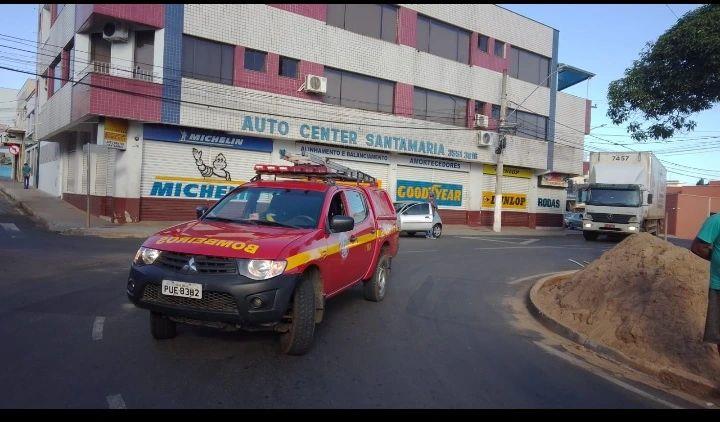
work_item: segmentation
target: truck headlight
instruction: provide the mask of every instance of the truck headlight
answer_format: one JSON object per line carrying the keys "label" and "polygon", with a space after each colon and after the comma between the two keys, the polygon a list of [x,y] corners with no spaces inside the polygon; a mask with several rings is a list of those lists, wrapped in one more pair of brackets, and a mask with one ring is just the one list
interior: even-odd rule
{"label": "truck headlight", "polygon": [[584,228],[591,228],[592,226],[592,224],[588,223],[587,222],[584,226],[586,227]]}
{"label": "truck headlight", "polygon": [[633,231],[637,230],[636,229],[634,226],[630,226],[629,225],[628,230]]}
{"label": "truck headlight", "polygon": [[141,265],[149,265],[154,263],[156,259],[160,256],[160,251],[155,249],[150,248],[140,247],[136,254],[134,259],[134,263]]}
{"label": "truck headlight", "polygon": [[266,280],[282,274],[286,267],[287,262],[285,261],[262,260],[252,259],[238,259],[238,269],[240,274],[254,280]]}

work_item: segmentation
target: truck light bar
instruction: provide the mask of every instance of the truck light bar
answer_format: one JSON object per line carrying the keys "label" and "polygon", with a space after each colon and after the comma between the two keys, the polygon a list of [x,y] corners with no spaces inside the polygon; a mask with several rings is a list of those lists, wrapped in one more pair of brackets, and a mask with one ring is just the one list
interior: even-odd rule
{"label": "truck light bar", "polygon": [[364,173],[330,161],[330,160],[305,152],[301,155],[288,154],[283,149],[280,153],[282,159],[295,163],[291,166],[267,164],[257,164],[253,167],[257,175],[253,180],[259,180],[262,174],[289,177],[298,177],[313,178],[327,180],[334,180],[374,185],[377,186],[377,182],[375,178]]}

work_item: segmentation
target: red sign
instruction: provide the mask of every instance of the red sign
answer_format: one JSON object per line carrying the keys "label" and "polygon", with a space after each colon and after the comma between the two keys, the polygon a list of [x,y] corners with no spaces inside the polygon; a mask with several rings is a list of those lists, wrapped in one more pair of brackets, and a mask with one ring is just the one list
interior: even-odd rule
{"label": "red sign", "polygon": [[10,145],[9,148],[9,152],[14,155],[18,155],[20,151],[20,148],[16,145]]}

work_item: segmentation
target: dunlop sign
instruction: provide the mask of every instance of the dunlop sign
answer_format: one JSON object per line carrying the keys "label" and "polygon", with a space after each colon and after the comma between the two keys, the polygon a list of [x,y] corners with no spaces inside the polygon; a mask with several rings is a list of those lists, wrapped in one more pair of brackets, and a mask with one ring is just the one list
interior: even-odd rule
{"label": "dunlop sign", "polygon": [[[534,174],[532,169],[508,166],[503,166],[503,177],[510,177],[525,178],[530,179]],[[489,175],[496,175],[496,165],[483,164],[483,173]]]}
{"label": "dunlop sign", "polygon": [[[527,199],[526,194],[512,193],[504,193],[502,196],[502,209],[526,209],[527,205]],[[482,198],[482,208],[490,208],[494,207],[495,201],[495,193],[491,191],[483,191]]]}

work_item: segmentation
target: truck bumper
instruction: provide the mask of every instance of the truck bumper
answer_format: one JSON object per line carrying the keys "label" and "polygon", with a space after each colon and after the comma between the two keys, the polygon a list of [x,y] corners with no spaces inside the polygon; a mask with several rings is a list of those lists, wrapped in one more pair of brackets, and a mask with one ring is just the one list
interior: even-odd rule
{"label": "truck bumper", "polygon": [[640,228],[638,223],[632,223],[626,224],[595,222],[584,219],[582,226],[582,231],[592,231],[602,233],[618,233],[631,234],[640,232]]}
{"label": "truck bumper", "polygon": [[[273,325],[281,320],[287,309],[296,284],[301,274],[284,274],[265,281],[255,281],[237,274],[219,275],[186,275],[164,269],[154,265],[146,265],[140,266],[133,264],[128,278],[127,293],[129,300],[137,306],[169,316],[207,322],[219,322],[250,329]],[[202,284],[202,299],[197,299],[163,295],[161,290],[162,280],[182,281]],[[257,302],[257,297],[263,304],[257,307]]]}

